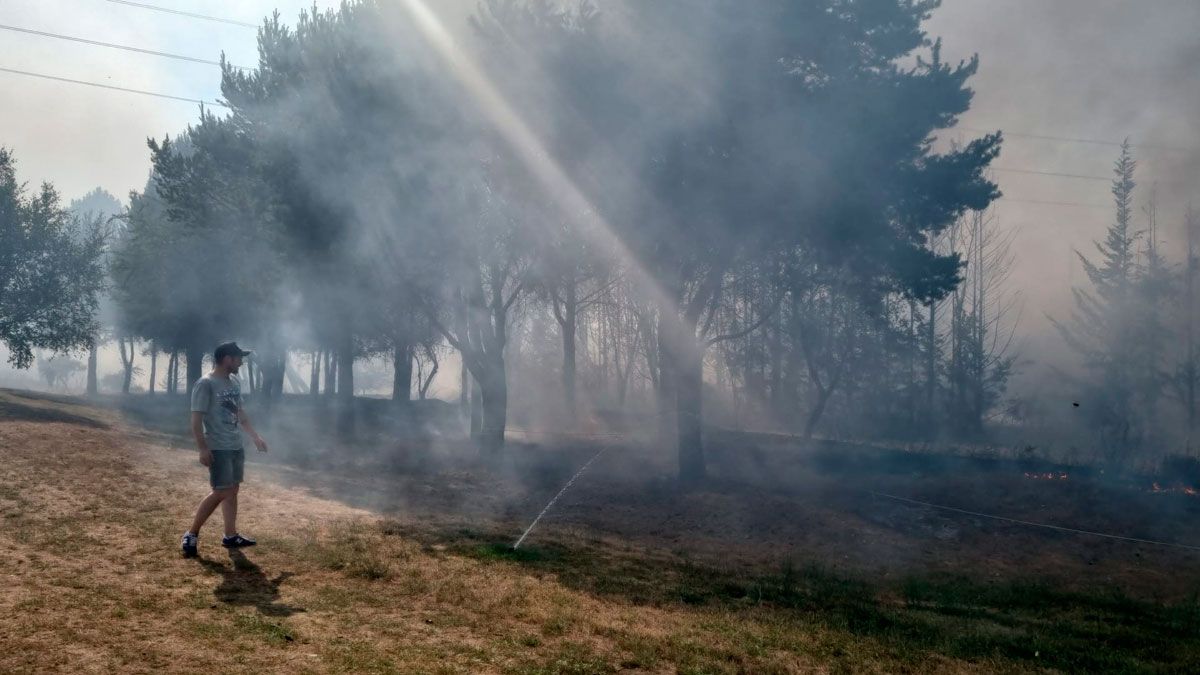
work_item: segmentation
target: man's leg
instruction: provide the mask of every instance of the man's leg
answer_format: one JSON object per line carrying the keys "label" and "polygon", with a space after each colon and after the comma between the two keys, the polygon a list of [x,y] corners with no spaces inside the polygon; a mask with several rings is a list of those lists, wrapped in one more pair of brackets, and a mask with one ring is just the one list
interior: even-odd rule
{"label": "man's leg", "polygon": [[[232,489],[232,493],[236,498],[236,486],[233,488],[215,489],[201,501],[197,509],[193,523],[189,531],[191,534],[198,535],[201,528],[217,507],[228,499]],[[236,505],[234,508],[236,514]],[[228,515],[226,517],[228,523]]]}
{"label": "man's leg", "polygon": [[237,534],[236,522],[238,507],[238,494],[240,485],[235,485],[227,490],[227,496],[221,503],[223,513],[225,534],[226,537],[231,537]]}

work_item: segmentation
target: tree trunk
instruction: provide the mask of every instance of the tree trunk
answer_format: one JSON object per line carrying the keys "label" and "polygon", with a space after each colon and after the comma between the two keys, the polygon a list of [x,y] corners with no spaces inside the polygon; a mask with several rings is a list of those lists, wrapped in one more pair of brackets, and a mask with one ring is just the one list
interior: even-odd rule
{"label": "tree trunk", "polygon": [[333,398],[336,391],[337,383],[337,363],[336,354],[326,351],[325,354],[325,389],[324,393],[327,398]]}
{"label": "tree trunk", "polygon": [[336,398],[338,402],[338,429],[343,438],[348,438],[353,436],[355,429],[353,365],[354,361],[353,336],[347,331],[343,336],[337,355],[337,364],[338,386]]}
{"label": "tree trunk", "polygon": [[937,417],[935,409],[935,398],[937,381],[936,366],[938,355],[936,332],[936,303],[932,301],[929,304],[929,320],[927,340],[926,371],[926,394],[925,399],[926,433],[934,436]]}
{"label": "tree trunk", "polygon": [[767,324],[764,329],[767,333],[767,342],[770,353],[770,368],[768,400],[771,417],[773,424],[778,424],[786,415],[782,402],[783,365],[782,320],[783,312],[780,310],[778,319],[773,325]]}
{"label": "tree trunk", "polygon": [[504,369],[503,357],[489,357],[494,362],[489,363],[479,383],[482,411],[481,427],[478,438],[481,449],[489,453],[496,453],[503,447],[506,427],[507,401],[507,384]]}
{"label": "tree trunk", "polygon": [[465,363],[464,358],[460,370],[460,390],[459,399],[460,409],[465,412],[468,408],[470,395],[470,377],[469,370]]}
{"label": "tree trunk", "polygon": [[697,353],[685,353],[676,355],[673,361],[675,365],[678,455],[680,480],[684,483],[695,483],[704,479],[706,475],[702,433],[702,359],[697,348]]}
{"label": "tree trunk", "polygon": [[656,391],[657,401],[657,423],[659,439],[665,446],[673,434],[672,414],[675,410],[676,400],[676,369],[673,363],[673,356],[664,339],[663,321],[661,318],[658,334],[657,356],[658,374],[658,386]]}
{"label": "tree trunk", "polygon": [[258,388],[264,400],[263,410],[269,414],[273,409],[275,404],[282,400],[284,383],[287,372],[287,349],[279,349],[271,356],[263,361],[257,371],[259,382]]}
{"label": "tree trunk", "polygon": [[157,375],[157,357],[158,351],[156,346],[152,341],[150,348],[151,363],[148,390],[148,395],[153,395],[155,392],[155,382]]}
{"label": "tree trunk", "polygon": [[123,338],[118,338],[118,342],[123,368],[122,393],[127,395],[130,389],[132,378],[134,363],[135,338],[129,338],[129,351],[127,356],[126,349],[126,344]]}
{"label": "tree trunk", "polygon": [[288,367],[288,349],[280,349],[280,355],[278,358],[278,367],[274,374],[274,382],[272,386],[273,397],[278,401],[281,400],[284,394],[284,385]]}
{"label": "tree trunk", "polygon": [[409,344],[395,346],[394,355],[394,370],[392,400],[397,401],[411,401],[413,366],[413,347]]}
{"label": "tree trunk", "polygon": [[167,368],[165,378],[163,384],[163,389],[165,393],[170,394],[176,393],[174,379],[175,375],[176,357],[176,353],[173,349],[168,355]]}
{"label": "tree trunk", "polygon": [[434,351],[430,348],[427,352],[431,365],[430,371],[427,376],[418,382],[419,392],[419,397],[422,401],[426,400],[428,391],[433,381],[439,370],[439,362]]}
{"label": "tree trunk", "polygon": [[314,351],[312,355],[312,360],[310,366],[310,385],[309,394],[312,396],[319,396],[320,390],[320,373],[321,369],[320,358],[320,351]]}
{"label": "tree trunk", "polygon": [[202,364],[204,351],[203,348],[197,345],[189,345],[186,349],[186,394],[190,395],[196,382],[202,377]]}
{"label": "tree trunk", "polygon": [[[567,422],[573,427],[577,418],[576,387],[577,364],[576,359],[576,318],[574,306],[568,305],[565,318],[566,320],[561,327],[561,333],[563,353],[562,374],[562,381]],[[571,293],[572,299],[574,294],[572,288]]]}
{"label": "tree trunk", "polygon": [[811,440],[817,425],[833,393],[833,387],[826,388],[818,386],[817,399],[806,420],[804,431],[804,440]]}
{"label": "tree trunk", "polygon": [[98,348],[94,339],[89,346],[89,353],[87,367],[87,378],[86,391],[88,396],[95,396],[98,392],[97,366],[98,356]]}
{"label": "tree trunk", "polygon": [[474,376],[470,376],[470,437],[477,440],[481,437],[483,418],[482,393],[481,385]]}

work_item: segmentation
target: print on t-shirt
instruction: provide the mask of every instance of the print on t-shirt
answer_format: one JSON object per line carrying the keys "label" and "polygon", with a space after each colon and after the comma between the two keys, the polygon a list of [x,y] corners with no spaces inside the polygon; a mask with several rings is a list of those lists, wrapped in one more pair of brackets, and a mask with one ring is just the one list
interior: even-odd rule
{"label": "print on t-shirt", "polygon": [[236,385],[227,388],[220,392],[218,396],[225,423],[229,424],[236,428],[239,424],[239,414],[240,388]]}

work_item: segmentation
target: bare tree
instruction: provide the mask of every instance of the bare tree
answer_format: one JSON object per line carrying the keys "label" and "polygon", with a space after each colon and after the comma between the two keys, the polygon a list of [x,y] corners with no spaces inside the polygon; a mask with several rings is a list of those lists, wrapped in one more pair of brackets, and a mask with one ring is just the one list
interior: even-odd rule
{"label": "bare tree", "polygon": [[950,229],[948,244],[951,251],[962,255],[967,264],[965,280],[952,294],[947,369],[947,415],[955,432],[971,436],[981,434],[986,416],[1002,395],[1016,358],[1010,353],[1019,318],[1021,297],[1007,289],[1013,261],[1011,245],[1015,230],[1001,231],[992,212],[975,211],[964,216]]}

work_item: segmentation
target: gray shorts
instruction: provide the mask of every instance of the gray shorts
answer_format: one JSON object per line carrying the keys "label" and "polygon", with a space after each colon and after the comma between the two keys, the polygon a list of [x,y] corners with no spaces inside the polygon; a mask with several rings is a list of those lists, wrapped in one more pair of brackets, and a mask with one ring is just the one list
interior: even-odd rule
{"label": "gray shorts", "polygon": [[221,489],[233,487],[240,484],[243,480],[245,455],[244,449],[232,450],[212,450],[213,460],[209,468],[210,478],[210,484],[213,489]]}

